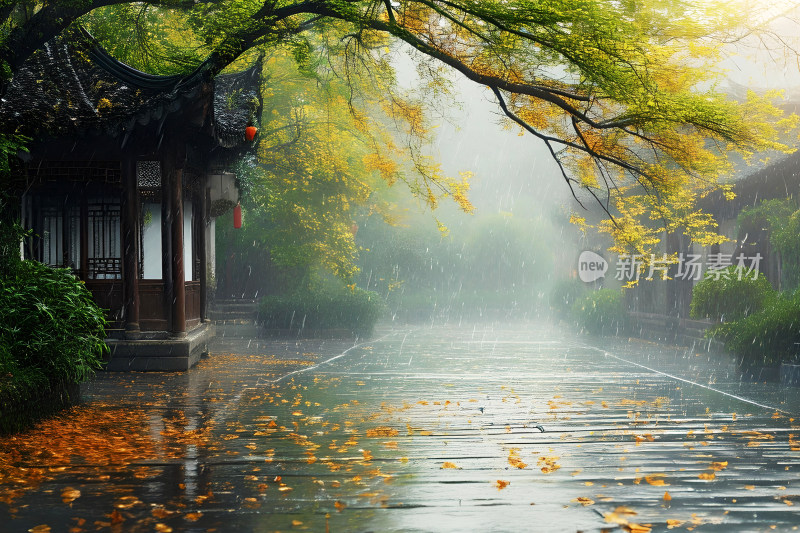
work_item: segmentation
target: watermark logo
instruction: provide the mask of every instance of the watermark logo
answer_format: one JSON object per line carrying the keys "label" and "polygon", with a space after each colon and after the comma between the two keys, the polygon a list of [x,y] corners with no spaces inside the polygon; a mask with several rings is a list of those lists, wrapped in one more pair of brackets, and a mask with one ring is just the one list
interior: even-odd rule
{"label": "watermark logo", "polygon": [[581,281],[588,283],[593,282],[604,277],[609,267],[608,263],[603,257],[596,253],[591,251],[583,251],[580,255],[578,261],[578,274]]}

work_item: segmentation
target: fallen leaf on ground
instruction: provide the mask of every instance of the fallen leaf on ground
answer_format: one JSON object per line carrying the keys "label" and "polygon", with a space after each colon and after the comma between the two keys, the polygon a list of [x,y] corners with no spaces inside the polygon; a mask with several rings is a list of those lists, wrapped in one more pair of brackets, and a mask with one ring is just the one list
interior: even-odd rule
{"label": "fallen leaf on ground", "polygon": [[527,464],[522,461],[519,452],[519,448],[512,448],[509,450],[508,463],[512,466],[521,469],[527,468]]}
{"label": "fallen leaf on ground", "polygon": [[668,485],[663,478],[666,474],[653,474],[651,475],[646,475],[644,479],[648,484],[656,486],[663,486]]}
{"label": "fallen leaf on ground", "polygon": [[71,487],[67,487],[62,491],[61,496],[63,503],[70,503],[81,496],[81,492],[78,490]]}
{"label": "fallen leaf on ground", "polygon": [[125,521],[125,517],[116,509],[115,508],[109,516],[111,520],[111,524],[114,525],[120,524]]}
{"label": "fallen leaf on ground", "polygon": [[133,496],[125,496],[120,498],[115,505],[116,508],[121,509],[127,509],[142,503],[137,497]]}

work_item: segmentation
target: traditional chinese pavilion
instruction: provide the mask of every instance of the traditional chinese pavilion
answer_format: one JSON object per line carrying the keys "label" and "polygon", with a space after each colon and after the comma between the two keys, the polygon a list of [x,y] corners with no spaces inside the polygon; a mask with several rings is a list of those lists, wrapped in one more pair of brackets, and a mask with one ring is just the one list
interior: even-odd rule
{"label": "traditional chinese pavilion", "polygon": [[0,123],[5,131],[16,131],[31,137],[30,152],[23,153],[12,183],[19,198],[22,222],[34,235],[24,243],[24,255],[50,265],[71,268],[91,292],[100,306],[108,310],[110,355],[109,370],[184,370],[193,365],[206,350],[215,328],[208,318],[209,292],[214,283],[214,218],[233,207],[239,198],[231,168],[253,144],[245,139],[245,129],[258,121],[261,105],[259,95],[260,63],[240,73],[211,77],[204,64],[187,76],[153,76],[116,61],[86,33],[75,33],[64,39],[51,41],[33,55],[15,77],[5,99],[0,104]]}

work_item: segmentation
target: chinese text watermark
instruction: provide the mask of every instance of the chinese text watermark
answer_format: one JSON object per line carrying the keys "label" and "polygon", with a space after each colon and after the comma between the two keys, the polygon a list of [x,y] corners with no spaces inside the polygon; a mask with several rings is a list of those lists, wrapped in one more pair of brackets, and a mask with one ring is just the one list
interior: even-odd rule
{"label": "chinese text watermark", "polygon": [[[741,253],[737,255],[720,253],[708,254],[703,262],[703,254],[678,254],[677,258],[670,257],[665,253],[660,256],[653,254],[647,256],[640,254],[623,254],[618,257],[614,278],[619,281],[636,282],[640,280],[666,279],[692,280],[711,279],[715,280],[735,278],[739,280],[758,278],[762,256],[759,252],[752,256]],[[578,273],[581,280],[585,282],[592,282],[605,276],[609,264],[599,255],[590,251],[580,253]]]}

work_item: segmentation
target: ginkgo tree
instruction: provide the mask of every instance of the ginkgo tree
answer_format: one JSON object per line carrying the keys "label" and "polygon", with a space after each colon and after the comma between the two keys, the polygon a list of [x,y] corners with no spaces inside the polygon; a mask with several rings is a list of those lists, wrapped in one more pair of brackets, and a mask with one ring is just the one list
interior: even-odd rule
{"label": "ginkgo tree", "polygon": [[[422,71],[436,80],[444,66],[490,89],[507,120],[545,144],[560,165],[566,186],[594,198],[610,218],[599,227],[610,233],[621,248],[643,251],[657,243],[663,230],[685,232],[700,245],[717,241],[713,219],[697,211],[696,199],[721,186],[720,179],[730,170],[729,155],[749,156],[767,150],[786,150],[779,133],[794,126],[794,120],[782,118],[767,96],[750,95],[739,101],[727,97],[717,84],[724,74],[719,64],[730,45],[756,35],[789,53],[795,53],[787,39],[755,24],[760,20],[796,14],[793,2],[782,13],[772,4],[746,1],[622,0],[489,0],[155,0],[145,3],[116,0],[17,1],[0,3],[2,76],[1,93],[30,54],[83,16],[106,6],[133,5],[144,15],[151,9],[167,10],[178,17],[194,55],[206,58],[202,66],[212,77],[254,47],[268,48],[311,40],[333,24],[345,29],[338,52],[350,66],[379,52],[389,42],[404,42],[418,52],[414,60],[429,67]],[[167,47],[157,47],[159,23],[146,15],[134,18],[139,41],[169,54]],[[435,174],[422,180],[438,183]]]}

